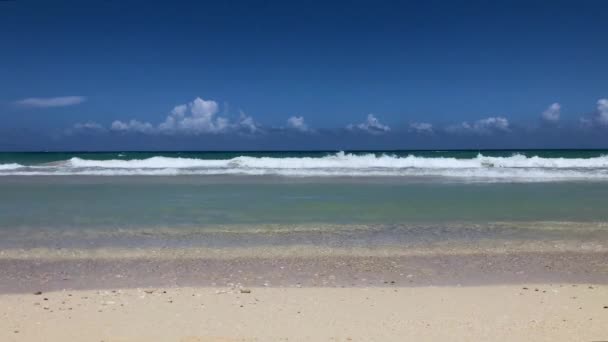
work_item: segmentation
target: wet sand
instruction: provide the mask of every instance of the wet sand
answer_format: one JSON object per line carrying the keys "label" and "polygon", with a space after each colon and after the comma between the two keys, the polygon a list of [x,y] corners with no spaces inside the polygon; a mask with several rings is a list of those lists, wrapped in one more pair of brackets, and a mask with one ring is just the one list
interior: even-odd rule
{"label": "wet sand", "polygon": [[270,286],[275,287],[382,287],[388,284],[405,287],[436,286],[466,286],[541,283],[579,283],[608,284],[608,252],[509,252],[501,253],[443,254],[415,255],[375,255],[303,256],[214,258],[208,255],[199,257],[167,257],[168,253],[150,257],[122,258],[118,256],[111,258],[100,257],[31,259],[0,259],[0,293],[29,293],[37,291],[80,290],[149,287],[213,287],[236,283],[252,287]]}

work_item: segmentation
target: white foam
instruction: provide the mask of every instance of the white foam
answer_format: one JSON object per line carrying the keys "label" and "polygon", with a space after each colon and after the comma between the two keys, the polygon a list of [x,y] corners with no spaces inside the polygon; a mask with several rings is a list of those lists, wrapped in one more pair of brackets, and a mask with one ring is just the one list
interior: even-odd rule
{"label": "white foam", "polygon": [[65,163],[70,167],[79,168],[107,168],[128,169],[151,168],[155,169],[164,168],[193,168],[216,167],[227,166],[230,160],[210,160],[187,158],[155,157],[145,159],[121,160],[116,159],[108,160],[90,160],[78,158],[72,158]]}
{"label": "white foam", "polygon": [[0,164],[0,170],[13,170],[18,169],[24,167],[23,165],[15,163],[11,163],[7,164]]}
{"label": "white foam", "polygon": [[142,159],[120,160],[95,160],[75,158],[60,162],[28,167],[17,164],[0,164],[0,175],[101,175],[105,176],[124,175],[277,175],[295,177],[352,176],[358,177],[371,176],[432,177],[495,181],[507,180],[524,181],[589,180],[608,180],[608,156],[588,158],[544,158],[536,156],[528,157],[518,154],[508,157],[489,157],[480,154],[473,158],[465,159],[442,157],[429,157],[362,154],[348,154],[340,152],[322,157],[292,157],[286,158],[241,156],[230,159],[208,159],[157,157]]}
{"label": "white foam", "polygon": [[410,168],[433,169],[505,168],[608,168],[608,156],[589,158],[544,158],[536,156],[528,157],[519,154],[508,157],[494,157],[484,156],[480,154],[471,159],[463,159],[440,157],[419,157],[411,155],[404,157],[383,154],[379,156],[372,154],[357,155],[340,152],[333,155],[316,158],[310,157],[290,158],[258,157],[242,156],[231,159],[205,159],[158,157],[143,159],[121,160],[89,160],[77,158],[70,159],[67,163],[71,167],[82,168],[92,167],[103,168],[124,168],[128,169],[165,168],[248,168],[271,169],[363,169],[378,168],[397,169]]}

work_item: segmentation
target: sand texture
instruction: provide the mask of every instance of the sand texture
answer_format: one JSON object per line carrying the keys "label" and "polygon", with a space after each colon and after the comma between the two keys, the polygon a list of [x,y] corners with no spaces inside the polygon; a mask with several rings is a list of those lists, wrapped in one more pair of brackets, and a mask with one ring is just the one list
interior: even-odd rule
{"label": "sand texture", "polygon": [[0,341],[285,341],[575,341],[608,341],[608,286],[583,284],[542,284],[454,287],[393,287],[389,284],[384,287],[356,288],[284,288],[198,287],[60,291],[37,294],[0,294]]}

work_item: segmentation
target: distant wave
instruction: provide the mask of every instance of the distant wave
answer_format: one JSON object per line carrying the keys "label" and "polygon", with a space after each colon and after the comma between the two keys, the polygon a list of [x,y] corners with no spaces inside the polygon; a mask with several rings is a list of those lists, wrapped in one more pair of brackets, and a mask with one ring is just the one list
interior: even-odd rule
{"label": "distant wave", "polygon": [[431,169],[460,168],[489,168],[493,167],[502,168],[608,168],[608,156],[604,156],[592,158],[553,158],[529,157],[519,154],[509,157],[490,157],[479,154],[473,159],[462,159],[443,157],[419,157],[410,155],[405,157],[400,157],[386,154],[378,156],[371,154],[358,155],[339,152],[335,154],[319,158],[309,157],[290,158],[258,157],[243,156],[224,160],[219,159],[211,160],[206,159],[155,157],[144,159],[122,160],[88,160],[77,158],[70,159],[65,163],[73,167],[123,168],[127,169],[136,168],[244,168],[277,169],[352,169],[378,168],[397,169],[410,168]]}
{"label": "distant wave", "polygon": [[0,164],[0,171],[5,170],[13,170],[17,169],[25,167],[24,166],[20,164],[12,163],[8,163],[10,164]]}
{"label": "distant wave", "polygon": [[119,160],[121,159],[101,160],[74,158],[63,161],[31,166],[16,164],[0,164],[0,175],[197,175],[276,175],[297,177],[344,176],[430,176],[473,179],[520,180],[563,180],[608,179],[608,155],[590,158],[546,158],[535,156],[529,157],[519,154],[507,157],[492,157],[479,154],[474,158],[430,157],[363,154],[349,154],[340,152],[322,157],[261,157],[241,156],[230,159],[206,159],[163,157],[159,156],[143,159]]}

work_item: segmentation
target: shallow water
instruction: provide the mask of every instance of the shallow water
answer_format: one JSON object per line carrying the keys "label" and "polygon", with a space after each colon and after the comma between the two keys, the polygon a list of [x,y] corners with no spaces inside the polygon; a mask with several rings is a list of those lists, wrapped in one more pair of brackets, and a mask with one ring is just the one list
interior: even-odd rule
{"label": "shallow water", "polygon": [[466,223],[557,221],[576,222],[608,222],[608,212],[605,201],[608,197],[608,182],[508,183],[454,183],[409,181],[395,178],[356,178],[352,177],[292,179],[282,177],[186,176],[174,177],[118,176],[111,177],[89,176],[46,176],[42,177],[0,177],[0,230],[7,230],[24,228],[56,229],[126,229],[130,228],[215,229],[228,225],[245,229],[267,224],[284,225],[327,224],[403,225],[425,223],[441,224]]}
{"label": "shallow water", "polygon": [[[563,234],[605,240],[603,233],[608,219],[606,204],[608,197],[608,151],[402,151],[341,153],[331,152],[184,152],[162,153],[123,152],[105,153],[0,153],[0,234],[4,247],[28,237],[39,242],[70,237],[75,241],[89,241],[93,235],[97,244],[105,245],[121,241],[133,245],[153,241],[173,241],[177,246],[194,240],[198,245],[220,245],[314,243],[324,241],[330,245],[348,241],[353,245],[376,242],[402,244],[441,239],[447,240],[500,238],[525,239],[555,238],[555,226]],[[324,232],[344,232],[329,243]],[[249,233],[238,238],[217,235],[236,232]],[[598,235],[589,236],[589,224]],[[532,231],[521,227],[542,227]],[[145,235],[146,239],[133,238]]]}

